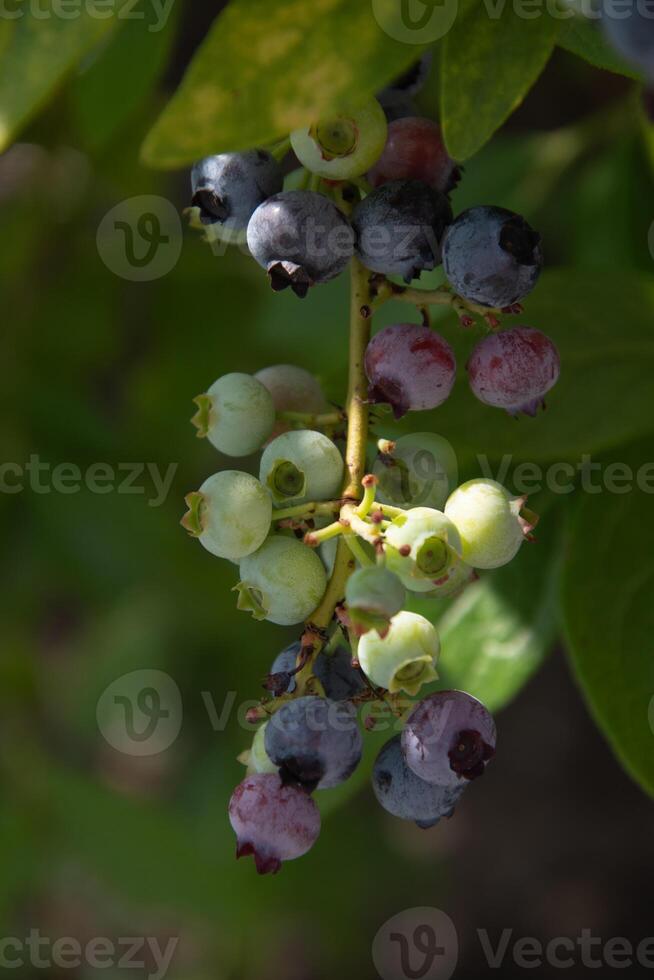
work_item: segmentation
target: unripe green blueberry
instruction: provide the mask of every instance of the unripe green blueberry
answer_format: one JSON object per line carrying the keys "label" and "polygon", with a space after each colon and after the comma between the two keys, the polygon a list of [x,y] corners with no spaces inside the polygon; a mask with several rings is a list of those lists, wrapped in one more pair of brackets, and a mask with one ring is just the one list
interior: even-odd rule
{"label": "unripe green blueberry", "polygon": [[313,173],[332,180],[347,180],[363,175],[378,160],[385,146],[388,126],[384,112],[377,99],[369,99],[362,105],[346,109],[330,118],[319,122],[308,128],[299,129],[291,134],[292,148],[303,166]]}
{"label": "unripe green blueberry", "polygon": [[198,437],[206,437],[221,452],[229,456],[245,456],[259,450],[271,434],[275,421],[275,411],[272,396],[265,386],[251,375],[236,372],[222,376],[209,389],[207,393],[199,396],[194,400],[199,410],[192,420],[198,431]]}
{"label": "unripe green blueberry", "polygon": [[373,471],[379,482],[376,496],[380,502],[409,509],[421,506],[442,510],[447,498],[457,483],[458,469],[456,456],[450,444],[442,437],[433,433],[410,433],[391,443],[389,452],[380,451],[374,465]]}
{"label": "unripe green blueberry", "polygon": [[343,478],[343,460],[336,445],[324,434],[311,430],[297,430],[281,434],[267,446],[262,456],[260,467],[260,481],[269,488],[275,504],[325,500],[338,496]]}
{"label": "unripe green blueberry", "polygon": [[408,590],[419,592],[432,592],[436,589],[444,589],[452,577],[460,575],[462,543],[458,532],[452,521],[444,513],[431,508],[417,507],[393,519],[386,532],[386,552],[388,567],[395,572]]}
{"label": "unripe green blueberry", "polygon": [[271,395],[277,412],[291,411],[312,414],[318,414],[328,409],[328,404],[317,378],[303,367],[287,364],[278,364],[261,369],[253,376],[267,388]]}
{"label": "unripe green blueberry", "polygon": [[366,633],[359,641],[357,655],[361,668],[373,684],[395,694],[401,690],[411,695],[416,695],[423,684],[439,679],[435,668],[440,651],[440,640],[434,625],[424,617],[407,611],[401,611],[391,621],[389,632],[382,638],[374,631]]}
{"label": "unripe green blueberry", "polygon": [[240,582],[236,587],[239,609],[251,612],[256,620],[266,620],[281,625],[294,625],[306,619],[318,605],[326,589],[327,579],[324,567],[317,553],[296,539],[277,535],[268,538],[259,550],[243,559],[239,566]]}
{"label": "unripe green blueberry", "polygon": [[402,610],[406,596],[405,589],[398,577],[384,566],[372,566],[358,569],[348,580],[345,595],[349,620],[356,635],[361,636],[371,630],[376,630],[380,636],[385,636],[389,630],[391,619]]}
{"label": "unripe green blueberry", "polygon": [[525,498],[512,497],[502,485],[490,479],[478,478],[467,482],[455,490],[446,503],[445,513],[456,526],[461,538],[463,548],[462,555],[465,561],[474,568],[491,569],[500,567],[511,561],[519,550],[525,538],[529,536],[537,521],[536,515],[524,509]]}
{"label": "unripe green blueberry", "polygon": [[254,736],[248,759],[247,768],[247,774],[260,773],[274,773],[278,772],[278,768],[270,759],[265,750],[265,730],[268,723],[266,722],[259,727]]}
{"label": "unripe green blueberry", "polygon": [[235,471],[223,471],[208,478],[197,491],[189,494],[185,499],[189,509],[181,524],[209,551],[216,556],[234,561],[253,553],[262,545],[270,530],[272,513],[272,502],[264,486],[254,477],[246,473]]}

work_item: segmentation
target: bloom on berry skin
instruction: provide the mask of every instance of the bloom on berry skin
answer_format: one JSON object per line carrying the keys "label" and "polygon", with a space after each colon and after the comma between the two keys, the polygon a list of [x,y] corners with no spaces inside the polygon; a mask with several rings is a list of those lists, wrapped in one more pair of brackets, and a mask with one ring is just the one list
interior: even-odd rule
{"label": "bloom on berry skin", "polygon": [[185,499],[189,509],[181,523],[193,537],[197,537],[203,547],[216,556],[234,561],[239,560],[255,551],[262,545],[270,530],[272,513],[272,501],[264,486],[250,474],[234,471],[223,471],[208,478],[197,491],[187,495]]}
{"label": "bloom on berry skin", "polygon": [[339,449],[325,434],[309,429],[293,431],[281,434],[267,446],[261,458],[259,479],[269,490],[275,503],[301,503],[311,500],[321,501],[337,496],[341,485],[344,465]]}
{"label": "bloom on berry skin", "polygon": [[324,567],[317,553],[295,539],[273,534],[256,552],[242,559],[239,567],[240,581],[234,590],[238,592],[237,609],[249,612],[258,620],[266,620],[281,625],[294,625],[306,619],[318,605],[326,589],[327,579]]}
{"label": "bloom on berry skin", "polygon": [[502,309],[520,301],[534,288],[541,272],[543,261],[540,236],[521,216],[503,208],[480,206],[462,212],[448,228],[443,241],[443,264],[446,277],[453,288],[466,299],[486,307]]}
{"label": "bloom on berry skin", "polygon": [[402,276],[407,283],[420,276],[421,272],[432,270],[441,263],[443,238],[447,227],[452,220],[452,212],[448,197],[417,180],[396,180],[385,184],[374,190],[356,206],[352,215],[352,223],[356,236],[356,250],[362,264],[373,272]]}
{"label": "bloom on berry skin", "polygon": [[407,611],[402,611],[392,618],[388,633],[382,638],[375,632],[367,632],[359,641],[357,656],[362,669],[372,683],[394,694],[402,690],[411,695],[417,694],[422,685],[438,679],[435,667],[440,651],[440,642],[438,634],[432,623],[424,617]]}
{"label": "bloom on berry skin", "polygon": [[451,580],[455,580],[457,589],[465,581],[467,573],[462,574],[462,542],[457,528],[449,517],[436,509],[417,507],[395,518],[386,531],[386,555],[389,568],[394,571],[410,591],[432,593],[441,589],[445,590]]}
{"label": "bloom on berry skin", "polygon": [[283,861],[294,859],[303,855],[313,846],[320,833],[320,815],[315,803],[303,790],[291,785],[283,785],[278,774],[258,773],[246,777],[233,792],[229,805],[229,820],[237,836],[237,858],[253,855],[258,874],[279,872]]}
{"label": "bloom on berry skin", "polygon": [[192,421],[198,430],[198,438],[206,438],[221,452],[229,456],[245,456],[259,450],[272,433],[275,421],[275,411],[272,397],[264,385],[254,377],[243,373],[235,372],[220,377],[209,389],[207,393],[199,396],[194,400],[199,409]]}
{"label": "bloom on berry skin", "polygon": [[346,268],[354,252],[354,232],[344,214],[325,196],[314,191],[296,190],[279,193],[265,201],[253,214],[247,228],[247,243],[254,259],[266,270],[273,290],[280,291],[289,287],[301,298],[305,297],[310,287],[333,279]]}
{"label": "bloom on berry skin", "polygon": [[538,330],[527,327],[518,327],[488,335],[474,348],[466,366],[471,390],[482,403],[495,407],[504,408],[512,417],[522,413],[535,416],[539,408],[544,407],[544,396],[558,381],[560,370],[560,357],[556,347],[549,337]]}
{"label": "bloom on berry skin", "polygon": [[204,226],[220,226],[233,232],[244,231],[254,211],[268,197],[283,190],[283,173],[280,164],[266,151],[260,149],[237,153],[226,153],[205,158],[193,166],[191,177],[193,206],[199,210],[199,220]]}
{"label": "bloom on berry skin", "polygon": [[416,704],[407,720],[401,738],[402,751],[408,767],[420,778],[432,784],[454,788],[463,786],[482,775],[495,752],[497,736],[494,720],[483,704],[465,692],[453,690],[435,692]]}
{"label": "bloom on berry skin", "polygon": [[411,323],[399,323],[387,327],[378,332],[368,344],[365,355],[365,372],[370,383],[369,397],[373,402],[390,404],[397,419],[409,411],[432,410],[447,400],[455,383],[456,371],[456,359],[451,347],[444,338],[430,328]]}
{"label": "bloom on berry skin", "polygon": [[525,538],[529,538],[538,518],[534,513],[524,509],[526,498],[512,497],[502,485],[492,480],[481,478],[469,481],[455,490],[446,503],[445,514],[455,525],[461,537],[463,560],[475,569],[491,569],[500,567],[511,561],[517,554]]}

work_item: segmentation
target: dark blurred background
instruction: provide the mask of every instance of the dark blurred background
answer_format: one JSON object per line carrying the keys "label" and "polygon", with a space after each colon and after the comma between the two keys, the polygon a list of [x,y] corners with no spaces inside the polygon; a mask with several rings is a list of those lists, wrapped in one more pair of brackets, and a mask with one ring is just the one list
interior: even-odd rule
{"label": "dark blurred background", "polygon": [[[139,144],[220,6],[179,2],[166,30],[147,43],[131,23],[133,56],[119,64],[110,47],[94,55],[0,161],[3,407],[0,423],[2,459],[24,467],[34,453],[47,466],[39,485],[25,476],[23,491],[0,493],[3,586],[0,655],[0,936],[90,937],[179,937],[167,977],[189,980],[373,978],[372,941],[385,920],[408,908],[434,906],[451,916],[459,936],[458,978],[473,978],[491,973],[476,933],[485,928],[495,946],[505,928],[518,938],[578,937],[585,928],[604,940],[623,936],[635,942],[654,933],[650,884],[654,845],[651,804],[621,769],[592,722],[570,673],[558,626],[557,602],[547,604],[528,674],[545,659],[512,703],[498,695],[500,750],[486,778],[470,790],[453,819],[427,833],[391,819],[377,806],[366,778],[381,738],[372,736],[363,771],[345,790],[325,795],[323,832],[315,850],[271,879],[257,879],[250,862],[237,862],[225,805],[243,770],[235,758],[250,742],[252,732],[237,720],[236,706],[259,696],[270,661],[295,633],[252,621],[234,609],[235,568],[204,553],[179,527],[184,494],[229,462],[193,437],[191,399],[220,375],[289,361],[317,373],[330,399],[341,403],[345,387],[346,282],[338,281],[301,300],[269,293],[263,273],[237,249],[219,257],[185,227],[180,257],[170,272],[150,282],[131,282],[107,267],[96,246],[97,227],[111,208],[142,195],[163,195],[179,213],[188,203],[188,175],[152,173],[139,164]],[[559,51],[532,93],[502,132],[467,167],[454,207],[491,202],[522,211],[543,232],[548,263],[611,275],[616,264],[652,272],[647,233],[654,211],[648,131],[630,84]],[[109,685],[137,670],[166,672],[179,690],[184,711],[180,734],[166,750],[142,757],[115,746],[96,720],[96,706]],[[81,471],[102,462],[119,478],[102,493],[51,483],[52,468],[65,462]],[[37,968],[27,962],[14,977],[123,977],[126,967]],[[568,504],[542,498],[544,518],[538,546],[548,555]],[[470,431],[460,459],[461,475],[476,474],[472,454],[485,451],[484,423]],[[448,434],[448,420],[467,397],[463,391],[447,414],[410,420],[407,428]],[[172,484],[161,502],[146,464],[172,474]],[[231,691],[237,700],[224,727],[211,722],[211,703],[219,713]],[[430,82],[421,99],[421,111],[435,115],[436,86]],[[130,488],[117,488],[130,466],[142,467]],[[501,976],[523,975],[508,951]],[[511,607],[511,581],[499,578],[498,594]],[[532,970],[535,976],[557,976],[561,970],[545,965]],[[153,962],[128,976],[154,974]],[[515,604],[516,630],[526,612]],[[475,338],[457,339],[464,354]]]}

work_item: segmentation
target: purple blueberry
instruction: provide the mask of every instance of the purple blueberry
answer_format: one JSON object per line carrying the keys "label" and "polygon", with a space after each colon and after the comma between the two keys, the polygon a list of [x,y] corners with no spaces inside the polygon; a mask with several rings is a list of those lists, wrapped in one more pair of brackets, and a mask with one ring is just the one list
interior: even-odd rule
{"label": "purple blueberry", "polygon": [[401,737],[403,753],[408,766],[418,777],[428,782],[447,787],[459,787],[482,775],[488,762],[494,756],[496,741],[496,728],[492,717],[482,703],[467,693],[458,691],[441,691],[427,697],[418,703],[408,718]]}

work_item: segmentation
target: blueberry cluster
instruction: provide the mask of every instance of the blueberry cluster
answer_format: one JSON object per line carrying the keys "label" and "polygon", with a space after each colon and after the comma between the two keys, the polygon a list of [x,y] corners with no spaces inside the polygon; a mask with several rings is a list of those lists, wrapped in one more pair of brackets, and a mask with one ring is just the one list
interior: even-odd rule
{"label": "blueberry cluster", "polygon": [[[483,706],[464,692],[438,692],[413,706],[407,698],[438,679],[439,635],[429,618],[405,610],[407,592],[443,598],[458,594],[481,570],[499,567],[514,559],[536,519],[498,483],[483,479],[469,481],[450,493],[441,508],[415,505],[412,498],[414,456],[402,457],[408,492],[402,508],[377,501],[378,478],[365,476],[361,501],[354,503],[341,496],[346,469],[341,441],[343,412],[331,410],[315,378],[300,368],[278,364],[254,375],[226,374],[197,399],[197,430],[223,454],[244,456],[262,448],[258,477],[231,468],[214,474],[186,498],[189,510],[181,523],[209,552],[239,565],[238,608],[282,626],[305,624],[302,638],[277,656],[264,685],[272,696],[254,716],[263,722],[243,759],[249,771],[230,802],[230,818],[238,837],[238,855],[253,854],[259,872],[276,871],[283,862],[306,852],[318,836],[320,821],[311,793],[336,786],[350,777],[362,758],[362,737],[356,709],[373,702],[405,724],[401,739],[395,737],[383,748],[373,770],[373,788],[383,808],[424,828],[451,814],[466,785],[482,773],[495,748],[495,726]],[[313,624],[325,599],[333,558],[327,547],[340,537],[351,551],[345,580],[323,630]],[[393,443],[381,440],[385,465],[396,463]],[[297,391],[314,414],[297,412]],[[291,428],[306,421],[316,427]]]}
{"label": "blueberry cluster", "polygon": [[[499,331],[500,318],[534,287],[542,265],[539,235],[520,216],[496,207],[476,207],[453,219],[448,195],[461,173],[446,151],[437,124],[404,112],[427,67],[424,60],[405,78],[370,101],[291,134],[290,141],[309,186],[285,187],[279,160],[288,149],[223,155],[202,161],[193,169],[193,200],[197,221],[218,235],[245,235],[252,255],[266,270],[274,290],[290,287],[299,296],[352,265],[354,350],[366,355],[353,358],[347,406],[329,404],[316,378],[297,366],[276,364],[255,374],[224,374],[196,400],[198,434],[229,458],[260,454],[258,475],[233,469],[219,471],[188,496],[183,525],[212,554],[238,564],[237,607],[258,619],[289,627],[303,624],[300,638],[277,656],[265,680],[266,695],[248,718],[259,725],[251,745],[240,757],[248,773],[231,798],[229,816],[238,839],[238,855],[253,855],[259,872],[271,872],[309,850],[321,831],[313,793],[340,785],[352,775],[362,758],[361,710],[367,730],[386,718],[401,732],[385,744],[374,766],[372,782],[377,799],[388,812],[426,828],[450,815],[468,784],[483,773],[496,748],[495,726],[486,708],[467,692],[437,690],[416,703],[410,700],[438,680],[439,634],[430,619],[406,610],[407,594],[447,599],[458,594],[480,575],[513,561],[537,520],[524,501],[490,479],[473,479],[456,488],[447,446],[433,433],[416,434],[398,445],[380,437],[373,466],[381,475],[366,474],[370,404],[387,403],[397,415],[436,408],[447,399],[455,383],[456,359],[448,342],[431,328],[425,310],[431,303],[447,303],[468,328],[479,315],[489,328],[466,364],[471,390],[481,402],[510,412],[534,414],[560,373],[557,349],[543,333],[528,326]],[[397,322],[372,336],[370,323],[377,307],[390,300],[413,303],[422,314],[423,323]],[[431,293],[388,280],[391,275],[410,281],[443,260],[450,287]],[[446,483],[428,482],[421,462],[426,453]]]}

